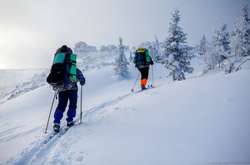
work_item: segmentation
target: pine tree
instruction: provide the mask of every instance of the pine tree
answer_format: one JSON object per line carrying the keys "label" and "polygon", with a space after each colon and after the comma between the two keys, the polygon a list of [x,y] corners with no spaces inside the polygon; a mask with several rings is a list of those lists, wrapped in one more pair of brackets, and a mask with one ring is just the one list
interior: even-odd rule
{"label": "pine tree", "polygon": [[203,59],[206,65],[206,69],[205,70],[207,71],[213,69],[214,69],[214,68],[216,64],[215,52],[213,51],[213,47],[211,45],[207,40],[205,35],[204,34],[200,42],[199,49],[199,53]]}
{"label": "pine tree", "polygon": [[250,25],[249,10],[247,5],[246,5],[242,8],[240,17],[237,20],[234,26],[234,29],[231,35],[231,52],[232,56],[241,57],[250,55]]}
{"label": "pine tree", "polygon": [[202,57],[203,56],[206,54],[207,50],[207,40],[204,34],[200,42],[199,49],[199,53]]}
{"label": "pine tree", "polygon": [[132,63],[134,58],[133,55],[134,54],[133,51],[130,50],[129,61],[131,63]]}
{"label": "pine tree", "polygon": [[228,31],[227,33],[227,25],[225,24],[218,30],[216,30],[213,36],[212,47],[213,45],[214,51],[215,61],[215,65],[218,64],[219,64],[219,68],[221,65],[220,65],[223,61],[223,60],[227,59],[230,53],[230,36]]}
{"label": "pine tree", "polygon": [[130,50],[130,55],[129,59],[130,63],[133,63],[134,58],[136,50],[136,47],[133,46]]}
{"label": "pine tree", "polygon": [[210,70],[215,69],[215,68],[218,63],[218,59],[217,54],[213,45],[214,44],[210,44],[208,41],[206,44],[206,50],[207,48],[204,58],[206,65],[206,71]]}
{"label": "pine tree", "polygon": [[127,65],[129,64],[125,55],[125,45],[124,47],[122,38],[119,38],[119,52],[117,60],[116,58],[116,62],[115,71],[116,75],[118,75],[123,78],[128,78],[129,73],[128,72],[128,67]]}
{"label": "pine tree", "polygon": [[154,59],[152,60],[157,61],[159,61],[161,57],[160,43],[157,37],[158,36],[155,36],[154,49]]}
{"label": "pine tree", "polygon": [[169,35],[166,40],[165,42],[164,51],[163,62],[167,68],[171,65],[175,67],[174,68],[173,70],[172,68],[173,80],[184,80],[185,78],[184,72],[192,72],[193,69],[190,66],[190,62],[191,58],[189,54],[189,52],[191,48],[187,44],[186,46],[187,35],[183,31],[179,24],[180,24],[180,12],[181,11],[177,10],[172,14],[172,19],[170,23],[169,31]]}

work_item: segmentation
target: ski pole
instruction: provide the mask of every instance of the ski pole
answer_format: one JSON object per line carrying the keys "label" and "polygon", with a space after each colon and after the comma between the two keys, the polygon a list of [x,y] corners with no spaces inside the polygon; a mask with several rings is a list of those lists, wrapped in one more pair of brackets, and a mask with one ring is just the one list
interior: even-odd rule
{"label": "ski pole", "polygon": [[82,85],[81,87],[81,91],[80,100],[81,98],[80,103],[80,120],[79,122],[81,125],[82,121]]}
{"label": "ski pole", "polygon": [[139,72],[136,79],[136,80],[133,85],[133,86],[131,90],[131,92],[134,92],[134,89],[139,78]]}
{"label": "ski pole", "polygon": [[48,127],[51,114],[53,107],[54,102],[58,92],[56,90],[55,92],[51,106],[48,118],[45,130],[45,135],[47,132]]}
{"label": "ski pole", "polygon": [[[152,65],[151,74],[151,83],[150,87],[153,87],[154,79],[154,65]],[[155,61],[155,53],[154,55],[155,52],[152,53],[153,61]],[[151,58],[151,60],[152,60],[152,59]]]}
{"label": "ski pole", "polygon": [[154,66],[152,64],[151,76],[152,82],[151,83],[151,87],[153,87],[154,79]]}

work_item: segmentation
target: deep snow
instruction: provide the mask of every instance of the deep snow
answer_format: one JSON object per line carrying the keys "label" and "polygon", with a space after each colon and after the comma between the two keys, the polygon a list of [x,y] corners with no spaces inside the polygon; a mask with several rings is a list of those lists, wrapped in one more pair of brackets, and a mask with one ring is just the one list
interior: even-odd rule
{"label": "deep snow", "polygon": [[[108,66],[101,69],[94,69],[84,73],[88,81],[83,89],[83,99],[84,123],[74,127],[61,137],[56,137],[47,144],[42,144],[49,134],[43,134],[52,97],[54,92],[47,85],[34,90],[0,105],[0,116],[1,120],[0,129],[0,164],[58,164],[119,165],[136,165],[141,164],[145,165],[188,164],[196,165],[205,164],[235,163],[239,162],[244,163],[250,163],[250,132],[249,128],[250,84],[249,70],[244,70],[228,75],[220,73],[199,77],[195,75],[190,76],[188,80],[180,82],[173,82],[169,79],[162,76],[162,67],[154,68],[156,75],[155,88],[142,92],[132,94],[130,90],[137,74],[134,69],[130,80],[121,80],[114,75],[112,67]],[[50,133],[52,128],[50,123]]]}

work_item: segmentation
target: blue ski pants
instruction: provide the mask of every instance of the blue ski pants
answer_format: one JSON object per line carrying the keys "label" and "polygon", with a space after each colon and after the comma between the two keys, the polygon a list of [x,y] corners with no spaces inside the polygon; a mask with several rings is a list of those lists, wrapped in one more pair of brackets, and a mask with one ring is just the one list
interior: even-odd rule
{"label": "blue ski pants", "polygon": [[65,91],[59,92],[59,100],[58,105],[54,114],[54,123],[56,124],[60,124],[61,119],[63,118],[63,114],[67,106],[69,100],[69,105],[67,113],[67,119],[66,117],[67,122],[72,122],[74,117],[76,116],[77,100],[77,90],[67,90],[69,91]]}

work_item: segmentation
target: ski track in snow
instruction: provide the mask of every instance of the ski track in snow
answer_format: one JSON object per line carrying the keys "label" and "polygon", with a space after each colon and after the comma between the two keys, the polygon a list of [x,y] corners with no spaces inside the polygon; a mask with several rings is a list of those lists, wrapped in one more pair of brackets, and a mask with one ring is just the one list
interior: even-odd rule
{"label": "ski track in snow", "polygon": [[84,116],[83,114],[83,118],[84,122],[89,123],[90,119],[90,117],[98,112],[101,112],[99,111],[107,107],[119,102],[119,101],[123,100],[129,96],[131,96],[132,93],[128,93],[130,94],[126,94],[122,96],[120,96],[114,99],[103,103],[99,105],[89,109],[90,110],[85,111]]}
{"label": "ski track in snow", "polygon": [[2,132],[0,132],[0,142],[2,143],[10,141],[16,138],[22,137],[24,135],[30,134],[38,130],[41,127],[37,127],[30,130],[24,131],[23,131],[20,133],[15,133],[17,129],[22,128],[22,126],[18,126],[20,127],[14,127],[9,129]]}
{"label": "ski track in snow", "polygon": [[[7,162],[7,164],[21,165],[28,164],[43,164],[43,162],[47,159],[44,159],[45,156],[49,154],[51,149],[58,143],[61,141],[59,141],[67,131],[63,128],[62,127],[62,131],[60,133],[56,134],[53,132],[42,138],[41,138],[37,141],[33,142],[30,146],[23,150],[23,151],[18,157]],[[37,128],[36,129],[37,131]]]}
{"label": "ski track in snow", "polygon": [[[47,159],[45,158],[48,158],[51,150],[58,144],[59,144],[64,140],[63,136],[65,136],[66,135],[68,131],[61,134],[60,133],[55,135],[53,135],[54,133],[53,132],[48,135],[44,138],[39,139],[38,141],[34,142],[21,153],[18,158],[15,158],[7,162],[7,164],[21,165],[26,164],[44,164]],[[89,118],[96,117],[94,115],[102,110],[106,110],[105,108],[112,105],[117,103],[132,95],[138,93],[129,93],[124,95],[123,95],[116,98],[100,104],[100,105],[94,107],[84,112],[83,119],[83,124],[87,124],[92,120]],[[82,160],[82,157],[77,157],[78,161]],[[57,156],[53,157],[53,162],[58,159],[55,157]],[[37,128],[33,129],[35,130],[29,130],[32,131],[39,129]],[[15,136],[21,136],[23,135],[19,134]],[[21,134],[25,134],[28,132],[25,132]],[[66,148],[67,144],[64,144]]]}
{"label": "ski track in snow", "polygon": [[6,129],[4,129],[4,128],[0,130],[0,139],[3,137],[16,131],[18,129],[23,127],[21,126],[14,126],[16,127],[9,128],[9,127]]}
{"label": "ski track in snow", "polygon": [[31,129],[27,129],[25,125],[11,126],[11,123],[4,123],[0,124],[0,144],[7,142],[8,142],[15,139],[23,136],[24,135],[30,134],[36,131],[41,127],[37,126],[37,127]]}

